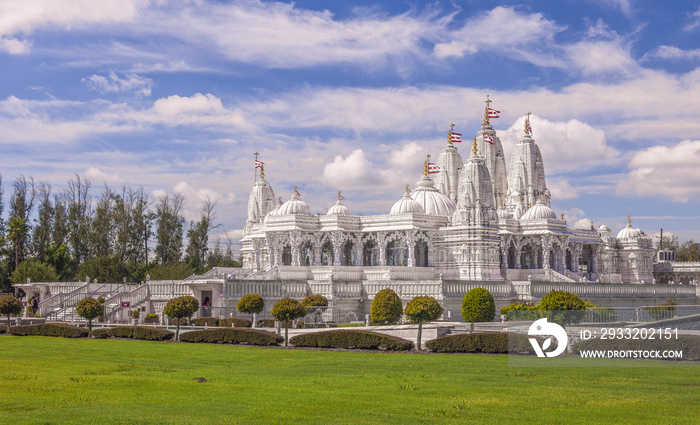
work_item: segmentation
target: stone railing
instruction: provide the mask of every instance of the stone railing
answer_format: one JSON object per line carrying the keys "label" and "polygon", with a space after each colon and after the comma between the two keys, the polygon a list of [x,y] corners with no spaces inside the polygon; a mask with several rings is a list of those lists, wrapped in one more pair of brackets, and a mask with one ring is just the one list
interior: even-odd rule
{"label": "stone railing", "polygon": [[180,281],[166,280],[160,280],[156,281],[152,280],[146,283],[148,287],[149,295],[151,299],[166,300],[189,295],[194,295],[191,289]]}
{"label": "stone railing", "polygon": [[[363,296],[363,286],[361,282],[335,282],[330,289],[332,292],[333,298],[359,298]],[[312,287],[312,293],[318,293],[313,291]]]}
{"label": "stone railing", "polygon": [[442,287],[443,296],[446,298],[454,298],[463,297],[469,291],[475,288],[483,288],[489,291],[494,298],[505,299],[511,299],[516,295],[512,285],[510,283],[502,282],[489,282],[467,281],[444,281]]}
{"label": "stone railing", "polygon": [[62,293],[50,298],[39,304],[39,314],[47,318],[51,315],[54,314],[63,309],[77,306],[78,303],[88,296],[88,284],[84,284],[84,285],[68,293]]}
{"label": "stone railing", "polygon": [[229,282],[223,283],[222,296],[223,299],[238,299],[248,294],[257,294],[266,299],[269,298],[283,298],[284,292],[283,283],[276,281],[271,281],[259,280],[257,281],[245,280]]}

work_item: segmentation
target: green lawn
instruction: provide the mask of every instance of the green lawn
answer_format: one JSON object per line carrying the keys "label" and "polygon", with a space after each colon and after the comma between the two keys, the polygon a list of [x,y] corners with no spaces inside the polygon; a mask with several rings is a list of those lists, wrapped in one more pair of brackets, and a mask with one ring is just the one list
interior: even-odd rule
{"label": "green lawn", "polygon": [[[208,423],[410,424],[415,423],[494,424],[617,423],[696,424],[700,415],[700,369],[679,367],[627,368],[508,368],[506,355],[429,355],[374,353],[346,353],[198,344],[0,336],[0,424],[64,424],[161,423],[183,424]],[[205,384],[192,380],[199,377],[209,380]]]}

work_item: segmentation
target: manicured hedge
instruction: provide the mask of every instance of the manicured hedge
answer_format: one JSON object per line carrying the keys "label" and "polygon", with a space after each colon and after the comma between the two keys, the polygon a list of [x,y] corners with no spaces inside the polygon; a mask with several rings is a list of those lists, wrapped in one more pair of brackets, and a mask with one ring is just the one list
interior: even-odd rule
{"label": "manicured hedge", "polygon": [[93,331],[93,338],[123,338],[158,341],[169,340],[173,338],[174,333],[163,329],[148,327],[119,326],[118,327],[107,329],[98,329]]}
{"label": "manicured hedge", "polygon": [[197,318],[192,321],[195,326],[210,326],[215,327],[219,326],[219,318],[209,317],[199,317],[201,318]]}
{"label": "manicured hedge", "polygon": [[33,335],[62,337],[71,338],[80,338],[88,336],[88,330],[83,328],[63,324],[49,323],[47,324],[39,324],[16,326],[10,327],[10,333],[14,335],[23,336]]}
{"label": "manicured hedge", "polygon": [[242,318],[227,318],[225,319],[221,319],[218,326],[223,327],[245,327],[249,328],[252,326],[252,322],[248,319]]}
{"label": "manicured hedge", "polygon": [[658,339],[658,333],[656,333],[656,339],[628,339],[602,340],[598,338],[580,342],[573,347],[574,353],[578,354],[583,350],[601,350],[605,351],[610,350],[624,351],[631,350],[654,351],[662,352],[667,350],[680,351],[684,352],[681,360],[690,360],[695,361],[700,360],[700,336],[679,335],[676,340],[674,332],[672,339]]}
{"label": "manicured hedge", "polygon": [[[433,351],[444,353],[496,353],[507,354],[509,351],[509,337],[508,333],[473,333],[471,334],[464,334],[450,335],[432,340],[426,343],[426,347]],[[533,354],[534,351],[526,336],[522,335],[511,335],[511,350],[520,354]]]}
{"label": "manicured hedge", "polygon": [[342,348],[353,349],[375,349],[397,351],[409,350],[414,348],[414,343],[404,339],[392,336],[371,332],[359,330],[334,330],[298,335],[290,339],[291,344],[298,347]]}
{"label": "manicured hedge", "polygon": [[264,346],[272,345],[276,345],[284,341],[282,337],[266,331],[251,329],[244,329],[234,328],[230,329],[220,328],[215,329],[199,330],[184,333],[180,335],[180,341],[185,342],[196,342],[223,343]]}

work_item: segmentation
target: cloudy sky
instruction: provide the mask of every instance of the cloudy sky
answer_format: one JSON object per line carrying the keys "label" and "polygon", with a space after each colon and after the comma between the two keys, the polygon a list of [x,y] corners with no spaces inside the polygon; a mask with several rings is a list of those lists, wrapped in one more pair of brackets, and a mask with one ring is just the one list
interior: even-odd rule
{"label": "cloudy sky", "polygon": [[555,211],[564,212],[571,225],[585,217],[618,231],[631,213],[635,225],[652,234],[662,227],[686,239],[700,237],[700,1],[606,0],[475,1],[342,1],[177,0],[0,0],[0,168],[8,201],[10,180],[21,174],[51,183],[58,190],[76,173],[92,181],[94,198],[105,183],[115,188],[123,184],[142,185],[153,198],[168,191],[185,194],[187,219],[195,219],[204,199],[217,200],[217,221],[232,234],[243,227],[248,194],[253,181],[253,152],[259,152],[276,194],[287,200],[296,184],[313,212],[323,212],[334,203],[336,190],[342,190],[352,213],[386,213],[408,183],[415,185],[421,174],[424,155],[441,152],[450,122],[468,139],[479,129],[487,94],[502,117],[493,122],[509,154],[519,134],[525,112],[532,112],[532,131],[542,151]]}

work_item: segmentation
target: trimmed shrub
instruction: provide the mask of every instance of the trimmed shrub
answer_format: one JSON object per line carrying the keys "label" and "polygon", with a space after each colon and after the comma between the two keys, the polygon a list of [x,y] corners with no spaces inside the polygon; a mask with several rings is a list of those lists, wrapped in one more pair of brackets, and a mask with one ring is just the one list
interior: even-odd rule
{"label": "trimmed shrub", "polygon": [[283,323],[285,327],[285,335],[284,339],[286,347],[288,344],[288,332],[289,322],[305,316],[306,314],[306,309],[295,299],[287,297],[287,298],[282,299],[275,304],[271,312],[272,316]]}
{"label": "trimmed shrub", "polygon": [[275,319],[263,319],[258,321],[258,327],[273,328],[274,328]]}
{"label": "trimmed shrub", "polygon": [[586,303],[582,300],[576,294],[565,291],[552,291],[543,297],[539,305],[539,310],[554,311],[559,311],[554,313],[545,314],[551,322],[557,323],[562,325],[579,323],[585,319],[585,313]]}
{"label": "trimmed shrub", "polygon": [[108,329],[98,329],[93,332],[93,338],[119,338],[158,341],[169,340],[174,337],[175,333],[164,329],[147,327],[121,326]]}
{"label": "trimmed shrub", "polygon": [[461,312],[463,320],[466,322],[492,322],[495,317],[495,303],[493,298],[489,291],[483,288],[474,288],[465,294],[462,304]]}
{"label": "trimmed shrub", "polygon": [[[190,318],[199,308],[199,303],[197,299],[191,296],[184,296],[169,300],[164,309],[164,314],[170,317],[179,319]],[[175,339],[179,340],[180,325],[182,324],[181,320],[176,323],[177,326]]]}
{"label": "trimmed shrub", "polygon": [[251,320],[254,314],[258,314],[262,312],[264,308],[265,304],[264,299],[258,294],[247,294],[241,298],[237,304],[237,309],[239,312],[251,314]]}
{"label": "trimmed shrub", "polygon": [[421,349],[422,327],[423,323],[427,323],[436,320],[442,316],[444,310],[437,300],[429,296],[418,296],[408,303],[404,311],[405,316],[410,323],[414,324],[418,324],[417,340],[416,343],[419,350]]}
{"label": "trimmed shrub", "polygon": [[23,336],[35,335],[44,336],[50,336],[70,338],[81,338],[86,337],[90,334],[87,329],[80,328],[73,326],[63,324],[50,323],[46,324],[39,324],[16,326],[10,328],[10,332],[12,335]]}
{"label": "trimmed shrub", "polygon": [[240,329],[236,328],[230,329],[218,328],[216,329],[200,330],[183,333],[180,337],[180,341],[185,342],[225,343],[234,344],[264,346],[277,345],[285,340],[281,337],[266,331],[251,329]]}
{"label": "trimmed shrub", "polygon": [[210,317],[201,317],[193,320],[193,324],[196,326],[208,326],[215,327],[219,326],[219,324],[220,320],[218,318]]}
{"label": "trimmed shrub", "polygon": [[224,319],[220,319],[218,326],[223,327],[245,327],[249,328],[252,327],[252,323],[250,320],[243,318],[228,318]]}
{"label": "trimmed shrub", "polygon": [[11,321],[11,315],[17,315],[21,314],[23,308],[22,304],[19,299],[18,299],[12,295],[2,295],[0,298],[0,315],[7,315],[7,327],[11,326],[10,319]]}
{"label": "trimmed shrub", "polygon": [[[444,353],[482,353],[507,354],[509,347],[509,337],[508,333],[474,333],[466,334],[450,335],[434,339],[426,343],[426,347],[433,351]],[[512,351],[522,354],[533,354],[534,351],[526,335],[511,335],[511,345]]]}
{"label": "trimmed shrub", "polygon": [[526,303],[514,303],[503,307],[499,310],[501,315],[506,315],[508,319],[513,320],[536,320],[542,317],[542,314],[540,312],[539,306]]}
{"label": "trimmed shrub", "polygon": [[372,302],[370,311],[371,319],[371,323],[374,325],[390,325],[398,323],[403,313],[403,308],[401,300],[393,290],[389,289],[384,289],[376,294]]}
{"label": "trimmed shrub", "polygon": [[95,298],[89,297],[79,302],[76,308],[76,313],[80,316],[84,318],[88,321],[88,329],[91,334],[92,328],[92,320],[99,316],[104,314],[104,308],[103,304],[99,303]]}
{"label": "trimmed shrub", "polygon": [[308,309],[308,307],[328,307],[328,299],[324,296],[317,294],[313,294],[315,295],[310,295],[305,298],[302,302],[302,306]]}
{"label": "trimmed shrub", "polygon": [[392,336],[360,330],[334,330],[298,335],[289,339],[293,346],[302,347],[336,348],[357,349],[374,349],[396,351],[404,351],[414,348],[414,342]]}
{"label": "trimmed shrub", "polygon": [[189,319],[185,317],[186,318],[177,319],[179,318],[172,318],[171,323],[174,325],[188,325],[189,321]]}
{"label": "trimmed shrub", "polygon": [[138,310],[133,310],[131,313],[132,318],[135,319],[139,319],[140,317],[140,311]]}

